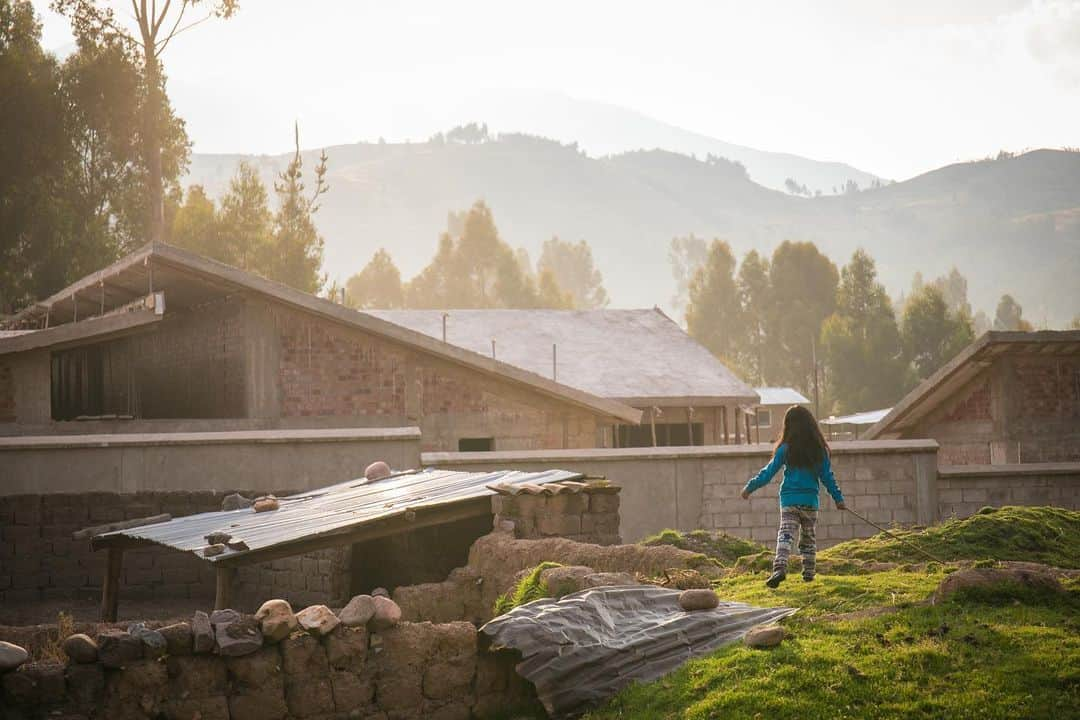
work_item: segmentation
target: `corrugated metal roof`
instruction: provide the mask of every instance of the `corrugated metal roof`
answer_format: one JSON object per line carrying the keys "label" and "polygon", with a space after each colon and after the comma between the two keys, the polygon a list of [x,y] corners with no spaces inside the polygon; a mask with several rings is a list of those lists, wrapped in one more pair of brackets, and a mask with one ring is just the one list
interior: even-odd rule
{"label": "corrugated metal roof", "polygon": [[183,551],[198,552],[207,546],[206,536],[215,532],[223,532],[247,544],[248,550],[226,549],[222,554],[206,559],[212,562],[231,559],[311,538],[347,532],[368,523],[390,519],[420,509],[453,504],[494,494],[487,486],[494,484],[541,484],[583,478],[581,473],[555,469],[541,472],[503,471],[475,472],[427,469],[397,474],[369,484],[362,478],[307,492],[279,498],[279,510],[256,513],[251,508],[229,511],[211,512],[177,518],[167,522],[115,531],[98,536],[95,541],[118,537],[149,541]]}
{"label": "corrugated metal roof", "polygon": [[795,389],[790,387],[760,387],[755,389],[760,398],[760,405],[802,405],[809,404],[809,400]]}
{"label": "corrugated metal roof", "polygon": [[832,417],[822,420],[822,424],[829,425],[842,425],[846,424],[859,425],[871,425],[876,423],[883,419],[891,410],[891,407],[879,410],[869,411],[847,415]]}

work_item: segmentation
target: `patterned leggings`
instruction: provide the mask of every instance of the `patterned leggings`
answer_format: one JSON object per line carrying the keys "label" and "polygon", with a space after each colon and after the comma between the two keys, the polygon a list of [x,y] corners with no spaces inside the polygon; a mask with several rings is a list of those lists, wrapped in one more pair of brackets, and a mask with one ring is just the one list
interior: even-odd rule
{"label": "patterned leggings", "polygon": [[807,506],[789,506],[782,508],[780,525],[777,537],[777,544],[773,570],[786,572],[789,558],[795,539],[796,533],[800,533],[798,549],[803,561],[803,576],[811,577],[815,574],[816,546],[815,525],[816,527],[817,509]]}

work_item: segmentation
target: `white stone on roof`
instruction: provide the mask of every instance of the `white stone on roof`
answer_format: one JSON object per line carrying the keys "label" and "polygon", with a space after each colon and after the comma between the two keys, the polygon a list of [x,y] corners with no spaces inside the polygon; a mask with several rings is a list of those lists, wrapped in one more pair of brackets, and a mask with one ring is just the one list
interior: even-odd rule
{"label": "white stone on roof", "polygon": [[779,405],[805,405],[811,403],[808,399],[792,387],[760,387],[755,389],[760,398],[760,404],[764,406]]}
{"label": "white stone on roof", "polygon": [[[552,345],[557,345],[557,381],[601,397],[632,403],[665,402],[683,404],[703,404],[711,400],[757,402],[756,393],[666,315],[655,309],[610,309],[582,311],[490,309],[486,310],[446,310],[447,343],[491,357],[493,339],[496,359],[551,379],[553,370]],[[370,310],[370,315],[441,340],[444,310]]]}

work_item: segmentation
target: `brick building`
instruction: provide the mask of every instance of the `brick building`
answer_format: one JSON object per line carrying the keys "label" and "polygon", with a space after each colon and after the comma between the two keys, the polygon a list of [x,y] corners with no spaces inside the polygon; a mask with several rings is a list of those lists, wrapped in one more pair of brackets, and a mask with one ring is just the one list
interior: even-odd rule
{"label": "brick building", "polygon": [[901,400],[885,417],[866,431],[863,439],[928,438],[939,442],[941,465],[989,465],[1080,462],[1080,331],[1041,331],[1037,332],[988,332]]}
{"label": "brick building", "polygon": [[[756,401],[756,395],[665,317],[655,311],[598,311],[586,326],[608,319],[613,334],[585,344],[582,332],[556,343],[558,356],[550,371],[506,359],[511,353],[478,352],[373,314],[356,311],[167,245],[152,244],[9,318],[0,334],[0,436],[351,427],[420,427],[425,450],[594,448],[640,443],[643,437],[668,444],[698,444],[735,437],[734,407]],[[604,359],[604,374],[623,375],[623,388],[660,387],[660,391],[634,398],[582,380],[574,371]],[[655,359],[651,364],[627,362],[632,354]],[[720,408],[732,408],[732,422],[720,416]],[[632,316],[650,322],[627,323]],[[649,423],[641,425],[643,406]]]}

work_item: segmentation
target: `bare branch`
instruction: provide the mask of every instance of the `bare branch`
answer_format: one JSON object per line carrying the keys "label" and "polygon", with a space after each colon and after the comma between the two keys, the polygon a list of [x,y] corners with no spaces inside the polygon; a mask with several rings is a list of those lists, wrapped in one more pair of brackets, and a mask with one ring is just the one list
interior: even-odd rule
{"label": "bare branch", "polygon": [[[172,0],[166,0],[162,11],[159,16],[156,11],[156,0],[153,0],[153,5],[154,21],[152,31],[153,37],[156,39],[161,26],[168,14]],[[181,8],[181,16],[183,12],[183,8]]]}
{"label": "bare branch", "polygon": [[155,54],[160,55],[165,49],[171,40],[184,32],[205,22],[214,18],[215,17],[212,13],[177,30],[173,30],[162,42],[160,48],[157,49]]}

